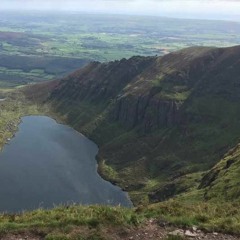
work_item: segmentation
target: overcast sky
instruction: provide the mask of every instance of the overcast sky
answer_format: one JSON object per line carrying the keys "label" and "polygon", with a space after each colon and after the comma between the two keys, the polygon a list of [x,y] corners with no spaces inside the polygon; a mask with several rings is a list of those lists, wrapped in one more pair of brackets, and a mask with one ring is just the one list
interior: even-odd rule
{"label": "overcast sky", "polygon": [[128,14],[153,15],[175,17],[219,19],[225,19],[240,20],[240,0],[228,0],[230,1],[222,0],[0,0],[0,9],[17,9],[28,10],[32,9],[37,10],[65,10],[72,11],[91,12]]}

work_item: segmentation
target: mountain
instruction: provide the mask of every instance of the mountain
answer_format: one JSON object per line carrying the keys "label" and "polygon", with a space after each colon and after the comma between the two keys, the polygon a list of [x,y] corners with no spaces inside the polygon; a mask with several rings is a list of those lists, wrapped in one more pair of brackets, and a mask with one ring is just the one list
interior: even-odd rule
{"label": "mountain", "polygon": [[128,59],[106,63],[93,62],[63,79],[47,83],[30,86],[23,90],[29,100],[51,106],[52,115],[59,117],[65,122],[95,141],[100,147],[98,158],[100,175],[127,190],[135,204],[163,201],[172,197],[207,200],[217,198],[224,193],[228,193],[224,200],[239,199],[240,192],[235,190],[239,184],[238,178],[240,122],[240,46],[227,48],[192,47],[160,57],[142,57],[138,56]]}

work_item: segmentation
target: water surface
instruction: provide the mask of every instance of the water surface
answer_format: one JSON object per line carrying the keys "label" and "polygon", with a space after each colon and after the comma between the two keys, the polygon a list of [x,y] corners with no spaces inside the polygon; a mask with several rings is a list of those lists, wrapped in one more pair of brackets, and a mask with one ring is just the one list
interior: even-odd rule
{"label": "water surface", "polygon": [[15,137],[4,148],[2,153],[0,153],[0,211],[15,212],[25,210],[31,210],[39,207],[50,208],[56,205],[70,203],[93,204],[102,204],[132,206],[126,193],[119,188],[104,180],[97,174],[97,165],[95,157],[98,151],[98,147],[91,141],[71,128],[67,126],[56,123],[53,119],[43,116],[29,116],[23,118]]}

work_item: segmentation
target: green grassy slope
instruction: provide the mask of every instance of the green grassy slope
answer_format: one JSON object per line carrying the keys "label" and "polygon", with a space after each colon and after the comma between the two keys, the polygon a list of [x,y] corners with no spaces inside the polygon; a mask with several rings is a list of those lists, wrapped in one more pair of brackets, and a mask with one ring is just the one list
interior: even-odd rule
{"label": "green grassy slope", "polygon": [[239,168],[240,160],[240,153],[239,144],[233,148],[227,153],[225,155],[222,160],[213,167],[203,178],[199,187],[199,189],[204,191],[204,199],[214,201],[239,201],[240,195],[239,186],[239,182],[240,166]]}
{"label": "green grassy slope", "polygon": [[[31,91],[27,92],[22,86],[14,88],[0,88],[0,151],[4,148],[4,144],[8,142],[10,138],[14,137],[14,135],[18,129],[18,126],[21,120],[21,117],[29,115],[51,115],[50,107],[46,104],[43,105],[42,103],[35,101],[35,99],[43,99],[47,97],[58,82],[56,81],[52,81],[49,83],[45,83],[41,84],[41,87],[37,86],[37,91]],[[30,102],[25,96],[32,97]],[[35,85],[31,85],[31,90],[35,89]]]}
{"label": "green grassy slope", "polygon": [[[162,232],[170,232],[174,229],[178,228],[189,229],[194,226],[198,226],[199,229],[211,232],[216,231],[224,233],[236,234],[240,234],[239,229],[240,222],[239,219],[239,203],[234,204],[226,203],[219,204],[205,203],[181,203],[177,201],[170,201],[162,203],[154,204],[144,208],[128,209],[119,207],[97,206],[60,206],[50,210],[39,209],[31,212],[27,212],[19,214],[4,214],[0,215],[0,235],[1,239],[18,239],[24,237],[34,239],[56,239],[66,240],[71,239],[92,240],[128,239],[137,234],[142,233],[141,229],[148,231],[150,235],[155,233],[152,231],[159,231],[157,235],[162,234]],[[153,229],[149,228],[149,222],[154,222],[155,224],[165,226],[165,228]],[[226,239],[232,239],[225,235]],[[156,237],[150,239],[160,239]],[[166,239],[168,239],[165,233]]]}
{"label": "green grassy slope", "polygon": [[17,89],[7,89],[9,90],[4,89],[4,90],[0,89],[0,100],[1,98],[0,105],[0,149],[2,149],[4,145],[4,144],[8,142],[10,138],[12,138],[16,132],[19,124],[21,120],[21,117],[28,115],[31,115],[47,112],[47,108],[36,104],[32,104],[32,103],[27,101],[23,93]]}

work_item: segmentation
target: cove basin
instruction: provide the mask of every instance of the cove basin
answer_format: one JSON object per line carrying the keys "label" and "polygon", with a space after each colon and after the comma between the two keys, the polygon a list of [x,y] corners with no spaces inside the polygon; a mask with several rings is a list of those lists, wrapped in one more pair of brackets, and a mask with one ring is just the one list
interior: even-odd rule
{"label": "cove basin", "polygon": [[6,145],[0,155],[0,212],[19,212],[25,210],[32,210],[38,208],[51,208],[57,205],[74,203],[83,204],[119,205],[130,208],[132,204],[128,197],[127,193],[122,191],[119,187],[115,186],[101,178],[97,172],[97,168],[96,155],[98,151],[98,147],[90,140],[70,127],[60,124],[48,117],[42,116],[28,116],[23,118],[15,137]]}

